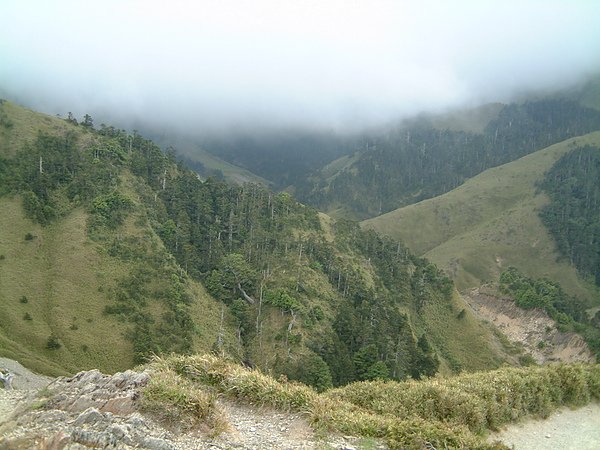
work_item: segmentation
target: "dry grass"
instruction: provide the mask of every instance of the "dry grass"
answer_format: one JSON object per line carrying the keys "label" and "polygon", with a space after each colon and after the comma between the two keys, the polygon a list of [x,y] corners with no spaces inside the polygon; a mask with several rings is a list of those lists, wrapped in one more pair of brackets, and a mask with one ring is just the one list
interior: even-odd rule
{"label": "dry grass", "polygon": [[255,370],[247,369],[226,360],[209,355],[175,356],[153,362],[163,370],[170,370],[202,389],[208,385],[225,395],[255,404],[302,412],[316,429],[359,436],[385,439],[391,448],[421,448],[428,441],[438,448],[504,448],[503,446],[486,444],[480,434],[506,423],[530,416],[545,416],[562,405],[582,405],[593,399],[600,399],[600,365],[566,365],[518,369],[508,368],[442,379],[403,382],[360,382],[321,394],[304,385],[275,379]]}
{"label": "dry grass", "polygon": [[213,389],[206,386],[199,386],[191,381],[164,367],[160,367],[153,371],[148,385],[143,389],[140,401],[140,410],[152,415],[169,428],[179,431],[187,431],[195,428],[202,427],[211,434],[218,434],[228,428],[222,412],[216,404],[216,395]]}

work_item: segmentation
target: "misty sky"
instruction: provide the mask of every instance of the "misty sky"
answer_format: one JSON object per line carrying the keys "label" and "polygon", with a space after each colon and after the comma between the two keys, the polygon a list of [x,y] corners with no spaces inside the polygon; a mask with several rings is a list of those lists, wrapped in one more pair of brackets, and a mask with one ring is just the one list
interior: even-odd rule
{"label": "misty sky", "polygon": [[138,121],[180,126],[190,131],[238,126],[315,126],[341,129],[368,126],[420,112],[506,99],[532,89],[550,89],[571,84],[600,70],[600,0],[411,1],[303,0],[128,1],[0,0],[0,94],[49,113],[87,113],[121,126]]}

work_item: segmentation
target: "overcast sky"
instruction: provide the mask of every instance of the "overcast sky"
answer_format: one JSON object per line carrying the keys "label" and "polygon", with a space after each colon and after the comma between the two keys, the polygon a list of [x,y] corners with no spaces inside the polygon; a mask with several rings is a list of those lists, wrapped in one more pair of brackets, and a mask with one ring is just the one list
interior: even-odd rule
{"label": "overcast sky", "polygon": [[245,126],[318,126],[342,129],[366,126],[420,112],[504,99],[531,89],[550,89],[571,84],[600,69],[600,0],[409,1],[305,0],[126,1],[0,0],[0,94],[49,113],[73,112],[113,120],[119,127],[134,119],[152,123],[177,124],[191,130]]}

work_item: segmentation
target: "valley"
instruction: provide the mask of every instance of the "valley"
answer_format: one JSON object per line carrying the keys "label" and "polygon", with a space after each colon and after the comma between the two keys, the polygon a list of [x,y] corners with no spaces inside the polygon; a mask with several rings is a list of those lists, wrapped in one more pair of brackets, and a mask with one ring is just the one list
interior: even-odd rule
{"label": "valley", "polygon": [[[0,138],[0,209],[0,354],[45,375],[60,376],[92,369],[113,373],[135,367],[164,371],[168,380],[184,373],[178,362],[156,363],[156,355],[202,359],[217,372],[243,370],[229,364],[243,364],[266,383],[281,383],[282,393],[302,385],[316,410],[338,400],[343,411],[360,411],[358,423],[342,413],[326,426],[344,434],[345,441],[391,448],[427,441],[490,449],[474,433],[497,429],[490,412],[485,426],[479,419],[465,426],[471,431],[449,432],[446,427],[474,414],[432,411],[404,413],[404,406],[377,401],[379,383],[407,383],[424,406],[418,386],[462,386],[461,377],[507,370],[503,377],[521,376],[538,380],[560,375],[540,375],[548,363],[566,363],[563,370],[590,371],[583,398],[551,397],[552,407],[529,405],[523,411],[524,418],[568,404],[580,405],[599,396],[594,387],[598,339],[596,311],[600,301],[595,281],[593,251],[576,265],[564,257],[565,247],[577,252],[580,236],[595,236],[587,225],[574,229],[557,245],[564,221],[543,222],[564,215],[561,205],[572,191],[545,192],[542,187],[549,173],[579,180],[574,192],[585,191],[584,204],[596,204],[595,181],[577,168],[578,161],[591,159],[600,144],[600,131],[577,135],[537,150],[507,153],[514,160],[488,169],[483,161],[476,175],[415,195],[412,184],[404,191],[410,204],[358,223],[343,216],[364,217],[361,205],[341,202],[333,217],[293,198],[309,185],[299,182],[278,193],[267,180],[207,153],[190,163],[196,172],[143,136],[103,125],[99,128],[34,112],[2,100]],[[503,113],[505,106],[483,109],[480,123],[471,115],[418,119],[418,128],[426,121],[448,128],[445,137],[467,136],[457,129],[468,126],[473,137]],[[258,401],[246,390],[241,401],[219,405],[244,437],[225,436],[224,446],[254,440],[248,432],[256,414],[242,405]],[[375,147],[328,161],[308,160],[332,183],[376,154]],[[310,428],[325,418],[318,413],[306,422],[274,412],[277,421],[298,426],[307,449],[320,445]],[[545,309],[521,309],[517,304],[526,300]],[[163,410],[171,394],[162,393],[156,408]],[[364,404],[360,390],[368,389],[374,404]],[[443,135],[429,129],[411,140]],[[218,423],[205,417],[202,427],[217,428]],[[507,272],[517,281],[497,284]],[[525,281],[535,287],[535,293],[523,293]],[[414,436],[403,428],[407,424],[420,431]],[[17,395],[8,402],[26,401]],[[593,214],[580,219],[593,222]],[[507,366],[521,367],[512,373]]]}
{"label": "valley", "polygon": [[600,448],[597,417],[600,400],[600,57],[600,2],[494,2],[386,1],[119,2],[25,1],[2,1],[0,35],[0,450],[84,450],[88,449],[209,450],[506,450]]}
{"label": "valley", "polygon": [[573,267],[561,259],[553,239],[539,217],[539,212],[548,200],[538,187],[544,175],[561,156],[581,145],[600,145],[600,133],[596,132],[559,143],[507,164],[488,170],[466,182],[456,189],[444,195],[396,210],[373,219],[364,221],[362,225],[402,240],[416,253],[430,259],[451,274],[459,289],[475,288],[483,283],[497,280],[502,270],[513,265],[535,277],[548,277],[558,281],[572,294],[592,302],[597,301],[597,292],[592,283],[586,282],[579,277]]}

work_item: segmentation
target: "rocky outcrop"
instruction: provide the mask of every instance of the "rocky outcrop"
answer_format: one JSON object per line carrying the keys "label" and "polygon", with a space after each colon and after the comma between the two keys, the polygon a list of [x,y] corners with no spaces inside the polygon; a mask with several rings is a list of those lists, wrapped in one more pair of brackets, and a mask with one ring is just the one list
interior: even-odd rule
{"label": "rocky outcrop", "polygon": [[[126,449],[174,450],[209,449],[311,449],[315,448],[352,449],[358,448],[356,437],[328,436],[318,439],[302,414],[256,407],[220,398],[217,403],[228,425],[228,429],[217,437],[206,434],[206,430],[192,429],[184,433],[166,428],[152,418],[140,412],[139,407],[141,391],[151,378],[152,373],[129,371],[106,376],[95,369],[66,378],[57,378],[40,391],[28,390],[0,391],[0,449],[78,450],[95,448]],[[386,448],[371,441],[371,448]],[[7,406],[2,414],[2,406],[4,399]]]}
{"label": "rocky outcrop", "polygon": [[21,398],[21,402],[11,415],[0,422],[0,448],[34,448],[51,450],[93,448],[111,448],[126,449],[130,448],[171,449],[178,448],[168,442],[173,439],[167,431],[139,412],[137,405],[141,388],[146,385],[149,379],[149,373],[128,371],[110,376],[93,369],[68,378],[58,378],[37,394]]}

